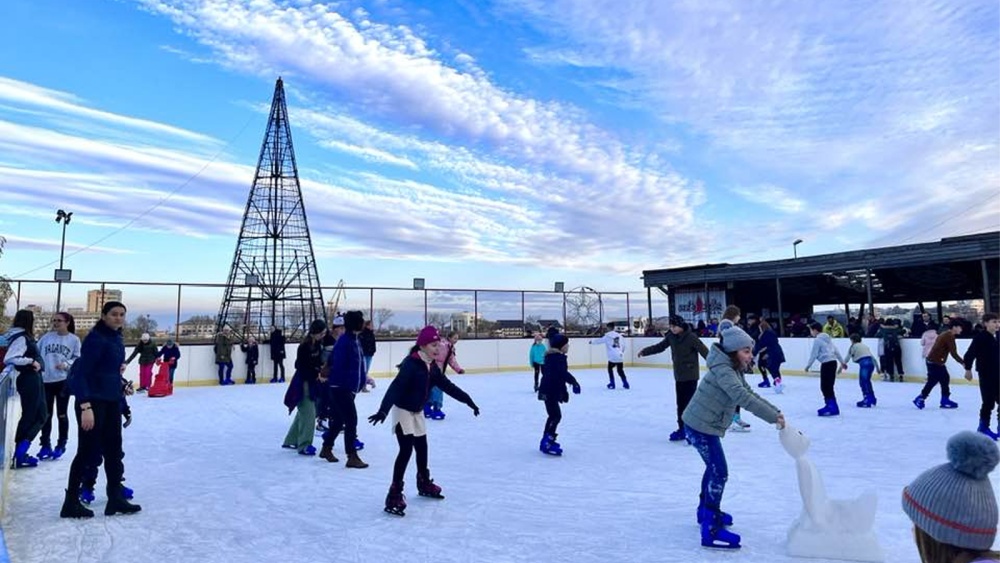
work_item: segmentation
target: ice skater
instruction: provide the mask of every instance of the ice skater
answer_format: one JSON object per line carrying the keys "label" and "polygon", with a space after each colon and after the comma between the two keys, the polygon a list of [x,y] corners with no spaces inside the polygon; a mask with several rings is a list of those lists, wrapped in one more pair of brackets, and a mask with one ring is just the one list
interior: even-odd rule
{"label": "ice skater", "polygon": [[838,367],[845,370],[847,366],[829,334],[823,332],[823,328],[818,322],[814,321],[809,325],[810,332],[814,339],[809,359],[804,371],[808,372],[815,361],[819,360],[821,369],[820,382],[821,390],[826,405],[817,411],[817,415],[823,417],[840,415],[839,407],[837,403],[834,388]]}
{"label": "ice skater", "polygon": [[615,330],[613,322],[606,325],[607,330],[601,338],[588,340],[590,345],[606,345],[607,362],[607,368],[609,379],[608,389],[615,389],[614,369],[617,373],[621,380],[623,389],[630,389],[624,370],[624,362],[625,338]]}
{"label": "ice skater", "polygon": [[872,383],[873,373],[881,372],[880,366],[870,348],[863,342],[860,333],[852,333],[849,337],[852,343],[847,353],[847,359],[859,364],[859,375],[858,380],[863,395],[862,400],[855,404],[860,408],[871,408],[877,404]]}
{"label": "ice skater", "polygon": [[668,332],[660,343],[644,348],[637,353],[640,358],[658,354],[670,347],[675,384],[678,429],[669,435],[669,441],[678,442],[686,440],[682,415],[698,387],[700,372],[698,357],[707,358],[709,349],[689,328],[689,327],[679,315],[670,315]]}
{"label": "ice skater", "polygon": [[471,397],[448,379],[441,371],[434,360],[440,344],[440,337],[436,328],[427,325],[418,334],[416,345],[411,348],[410,353],[400,364],[400,369],[385,393],[379,410],[367,418],[372,425],[384,422],[391,414],[393,430],[399,446],[399,452],[395,461],[392,480],[385,502],[384,510],[388,513],[401,516],[405,515],[406,504],[403,492],[405,471],[412,453],[416,451],[417,475],[417,491],[422,496],[443,499],[442,490],[430,477],[428,465],[428,449],[426,421],[421,411],[427,400],[427,394],[430,386],[437,386],[445,393],[470,407],[476,417],[481,412]]}
{"label": "ice skater", "polygon": [[561,456],[563,452],[560,444],[556,441],[558,426],[562,418],[560,404],[569,402],[569,395],[566,389],[566,385],[571,385],[574,394],[578,394],[582,391],[579,383],[568,370],[567,353],[569,346],[569,340],[565,335],[556,334],[549,340],[549,348],[546,352],[542,369],[543,373],[538,393],[538,399],[543,401],[548,415],[539,446],[540,452],[551,455]]}
{"label": "ice skater", "polygon": [[753,339],[737,326],[723,330],[721,342],[712,345],[707,358],[708,372],[700,383],[694,396],[682,415],[688,440],[696,449],[706,465],[702,480],[697,518],[701,528],[701,544],[706,547],[734,549],[740,547],[740,536],[725,529],[733,524],[733,517],[721,510],[722,497],[728,476],[728,467],[721,440],[725,436],[737,404],[769,423],[776,423],[779,429],[784,427],[785,420],[779,409],[756,394],[741,375],[752,359]]}
{"label": "ice skater", "polygon": [[245,380],[245,384],[256,384],[256,367],[259,362],[259,346],[256,339],[252,336],[249,336],[246,342],[240,344],[241,351],[245,353],[245,360],[247,373]]}
{"label": "ice skater", "polygon": [[[81,342],[75,333],[75,321],[69,313],[59,312],[51,318],[52,330],[41,337],[38,346],[43,359],[42,379],[43,379],[47,417],[41,429],[40,442],[41,446],[38,456],[39,460],[57,460],[65,453],[69,429],[68,410],[69,396],[65,389],[67,376],[72,365],[80,356]],[[58,420],[58,439],[54,450],[51,446],[51,434],[53,417]]]}
{"label": "ice skater", "polygon": [[327,330],[326,322],[317,318],[310,325],[308,335],[297,348],[295,363],[295,371],[284,398],[284,403],[290,413],[295,410],[296,414],[281,447],[297,450],[299,454],[307,456],[316,456],[316,448],[312,445],[314,434],[314,427],[316,419],[316,400],[321,390],[318,378],[323,359],[322,339]]}
{"label": "ice skater", "polygon": [[919,409],[924,409],[926,400],[935,386],[940,384],[941,390],[940,408],[947,409],[955,409],[959,405],[950,399],[950,376],[947,369],[946,364],[949,355],[960,364],[964,365],[964,359],[957,354],[956,337],[961,334],[963,329],[961,323],[955,322],[949,328],[938,336],[926,358],[927,372],[927,381],[920,393],[913,401],[914,405]]}
{"label": "ice skater", "polygon": [[982,433],[996,441],[1000,432],[1000,411],[998,411],[998,429],[996,433],[990,429],[992,412],[1000,399],[1000,341],[998,341],[998,331],[1000,324],[997,314],[987,313],[982,316],[982,323],[985,329],[975,335],[964,357],[965,379],[972,382],[972,369],[974,362],[979,376],[979,385],[982,401],[978,431]]}
{"label": "ice skater", "polygon": [[534,391],[536,394],[539,390],[539,381],[541,369],[544,362],[547,347],[544,341],[543,335],[539,332],[534,332],[534,342],[529,351],[529,362],[534,371]]}
{"label": "ice skater", "polygon": [[778,337],[766,319],[760,319],[760,334],[754,348],[754,355],[758,355],[763,381],[758,387],[767,388],[771,386],[768,380],[768,372],[773,377],[775,392],[782,393],[784,388],[780,368],[781,364],[785,362],[785,357]]}
{"label": "ice skater", "polygon": [[[458,331],[451,330],[441,341],[437,349],[435,360],[441,373],[445,374],[449,365],[458,375],[466,372],[457,361],[456,352],[456,345],[459,339]],[[435,386],[430,389],[428,400],[424,407],[424,417],[436,420],[444,420],[446,416],[442,409],[443,405],[443,391]]]}
{"label": "ice skater", "polygon": [[330,413],[329,429],[323,434],[323,442],[320,457],[332,463],[338,462],[331,449],[337,437],[343,430],[345,451],[348,459],[345,465],[349,468],[367,468],[368,464],[361,460],[357,452],[357,426],[358,418],[355,400],[356,394],[368,385],[374,385],[374,381],[367,376],[359,336],[364,326],[364,317],[361,311],[349,311],[344,315],[345,333],[338,338],[327,361]]}

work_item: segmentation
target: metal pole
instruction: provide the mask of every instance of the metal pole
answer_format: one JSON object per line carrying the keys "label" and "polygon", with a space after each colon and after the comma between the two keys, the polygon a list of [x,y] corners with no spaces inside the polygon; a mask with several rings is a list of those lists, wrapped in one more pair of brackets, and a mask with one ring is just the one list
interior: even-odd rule
{"label": "metal pole", "polygon": [[181,306],[182,288],[181,284],[177,284],[177,300],[175,322],[175,342],[179,342],[180,330],[179,328],[181,312]]}
{"label": "metal pole", "polygon": [[21,286],[22,282],[18,281],[17,283],[16,302],[16,310],[20,310],[21,294]]}
{"label": "metal pole", "polygon": [[[59,268],[62,271],[64,264],[64,252],[66,232],[66,228],[68,224],[68,220],[62,222],[62,234],[60,255]],[[60,311],[61,303],[61,293],[62,281],[57,281],[57,291],[56,312]]]}
{"label": "metal pole", "polygon": [[785,325],[783,317],[783,307],[781,295],[781,289],[780,278],[776,276],[775,280],[776,284],[777,299],[778,313],[779,335],[783,337],[785,336]]}
{"label": "metal pole", "polygon": [[648,317],[650,325],[654,324],[653,323],[653,311],[652,307],[651,288],[647,286],[647,299]]}
{"label": "metal pole", "polygon": [[981,263],[982,278],[983,288],[984,310],[986,312],[992,312],[991,301],[991,291],[989,283],[987,265],[986,260],[982,258]]}
{"label": "metal pole", "polygon": [[423,290],[424,298],[424,326],[427,326],[428,322],[428,294],[426,289]]}
{"label": "metal pole", "polygon": [[568,332],[567,320],[566,305],[566,295],[565,290],[562,294],[562,310],[563,308],[562,321],[563,331]]}
{"label": "metal pole", "polygon": [[872,273],[870,267],[866,271],[866,280],[867,298],[869,313],[874,317],[873,297],[872,282]]}
{"label": "metal pole", "polygon": [[479,338],[478,327],[478,290],[474,290],[474,310],[473,325],[475,338]]}
{"label": "metal pole", "polygon": [[374,317],[374,288],[370,288],[370,310],[369,319],[373,319]]}
{"label": "metal pole", "polygon": [[627,293],[625,294],[626,300],[626,312],[628,327],[628,331],[631,336],[634,327],[631,319],[630,308],[630,303],[629,294]]}

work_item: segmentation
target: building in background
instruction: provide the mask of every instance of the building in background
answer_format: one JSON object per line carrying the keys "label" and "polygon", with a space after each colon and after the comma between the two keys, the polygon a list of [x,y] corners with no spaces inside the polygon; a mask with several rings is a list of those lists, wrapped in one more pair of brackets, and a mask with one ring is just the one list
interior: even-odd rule
{"label": "building in background", "polygon": [[87,291],[87,302],[86,311],[99,313],[106,302],[113,301],[122,302],[122,291],[115,289],[96,289]]}

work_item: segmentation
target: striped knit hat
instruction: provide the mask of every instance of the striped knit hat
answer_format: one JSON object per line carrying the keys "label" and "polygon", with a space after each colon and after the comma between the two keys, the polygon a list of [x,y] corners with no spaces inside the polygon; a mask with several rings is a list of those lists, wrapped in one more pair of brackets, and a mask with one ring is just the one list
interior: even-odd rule
{"label": "striped knit hat", "polygon": [[949,462],[925,471],[903,490],[902,501],[903,509],[917,527],[939,542],[971,550],[989,550],[995,541],[998,524],[998,505],[988,475],[1000,462],[1000,450],[995,442],[983,434],[965,431],[950,438],[946,446]]}

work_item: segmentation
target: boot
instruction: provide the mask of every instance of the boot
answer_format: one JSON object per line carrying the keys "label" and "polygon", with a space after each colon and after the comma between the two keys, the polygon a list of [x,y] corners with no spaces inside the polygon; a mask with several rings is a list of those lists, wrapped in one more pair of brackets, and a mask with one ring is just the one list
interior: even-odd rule
{"label": "boot", "polygon": [[701,542],[702,546],[711,548],[734,549],[739,549],[741,539],[739,535],[728,531],[723,527],[714,522],[706,521],[701,524]]}
{"label": "boot", "polygon": [[765,377],[762,382],[757,385],[760,388],[770,388],[771,384],[769,380]]}
{"label": "boot", "polygon": [[684,431],[679,429],[673,432],[669,436],[669,441],[673,442],[677,442],[686,440]]}
{"label": "boot", "polygon": [[697,515],[697,520],[698,524],[702,524],[706,522],[714,522],[715,524],[727,527],[733,525],[733,517],[729,514],[721,511],[714,511],[703,506],[698,508]]}
{"label": "boot", "polygon": [[950,397],[942,397],[940,404],[940,408],[945,409],[954,409],[958,407],[958,404],[950,400]]}
{"label": "boot", "polygon": [[72,492],[67,489],[65,495],[65,499],[60,514],[60,518],[90,518],[94,516],[94,512],[87,508],[80,502],[79,493]]}
{"label": "boot", "polygon": [[12,466],[16,469],[21,468],[36,467],[38,463],[38,459],[29,455],[28,451],[30,447],[30,440],[22,440],[16,444]]}
{"label": "boot", "polygon": [[439,499],[444,499],[445,497],[441,493],[442,490],[440,486],[436,485],[433,480],[429,476],[429,470],[418,471],[417,480],[417,484],[418,494],[421,496]]}
{"label": "boot", "polygon": [[141,511],[141,506],[137,504],[133,504],[124,498],[120,483],[114,487],[109,487],[108,494],[108,501],[105,510],[105,515],[108,516],[114,515],[119,513],[124,514],[132,514]]}
{"label": "boot", "polygon": [[323,445],[320,452],[319,457],[326,460],[331,463],[336,463],[340,461],[336,458],[332,450],[332,444],[330,445]]}
{"label": "boot", "polygon": [[393,482],[386,497],[384,511],[391,514],[399,516],[405,516],[406,505],[402,482]]}
{"label": "boot", "polygon": [[840,412],[835,398],[831,399],[827,399],[825,406],[817,411],[818,416],[823,417],[834,416],[838,416]]}
{"label": "boot", "polygon": [[38,460],[43,460],[52,459],[54,453],[51,447],[47,445],[42,445],[37,455]]}
{"label": "boot", "polygon": [[913,403],[917,408],[921,410],[925,408],[925,402],[926,398],[922,395],[918,395],[913,401]]}
{"label": "boot", "polygon": [[357,468],[362,469],[370,467],[368,464],[362,461],[356,452],[348,453],[348,459],[345,465],[348,468]]}
{"label": "boot", "polygon": [[426,419],[430,419],[433,418],[433,410],[431,405],[429,402],[424,405],[423,414]]}
{"label": "boot", "polygon": [[998,434],[994,433],[990,428],[988,420],[980,421],[977,431],[985,435],[995,441],[999,440],[998,439]]}

